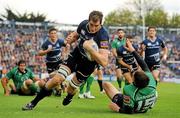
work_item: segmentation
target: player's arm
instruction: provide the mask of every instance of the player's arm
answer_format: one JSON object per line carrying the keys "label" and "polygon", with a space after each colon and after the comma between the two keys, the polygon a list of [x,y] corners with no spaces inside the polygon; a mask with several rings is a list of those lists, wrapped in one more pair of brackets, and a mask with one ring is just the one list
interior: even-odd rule
{"label": "player's arm", "polygon": [[116,48],[112,48],[112,53],[115,58],[117,58],[117,53]]}
{"label": "player's arm", "polygon": [[132,70],[131,66],[124,62],[123,59],[122,54],[120,50],[120,48],[118,48],[116,53],[117,55],[118,63],[119,63],[123,66],[127,68],[131,71]]}
{"label": "player's arm", "polygon": [[132,67],[123,61],[123,58],[118,58],[118,62],[123,66],[127,68],[131,71],[132,69]]}
{"label": "player's arm", "polygon": [[127,40],[126,45],[127,45],[126,49],[130,51],[130,53],[131,51],[133,55],[137,61],[139,65],[142,69],[144,71],[150,71],[147,65],[140,55],[137,53],[129,40]]}
{"label": "player's arm", "polygon": [[9,96],[10,92],[10,91],[7,85],[9,81],[8,78],[4,77],[1,79],[2,88],[3,86],[4,90],[4,94],[5,96]]}
{"label": "player's arm", "polygon": [[80,35],[76,32],[73,32],[71,33],[67,36],[65,40],[65,44],[71,44],[76,41],[78,40],[79,36]]}
{"label": "player's arm", "polygon": [[83,44],[84,49],[89,52],[94,60],[99,64],[104,67],[108,65],[108,56],[110,52],[105,47],[104,49],[102,48],[99,49],[99,51],[97,51],[92,47],[93,41],[94,40],[86,40]]}
{"label": "player's arm", "polygon": [[112,111],[119,112],[120,108],[118,105],[113,102],[110,102],[109,107]]}
{"label": "player's arm", "polygon": [[51,50],[52,52],[53,47],[52,46],[48,46],[48,48],[45,47],[45,44],[43,44],[42,47],[41,51],[40,49],[38,53],[39,56],[43,56],[50,52]]}
{"label": "player's arm", "polygon": [[167,47],[165,45],[164,41],[162,41],[161,45],[163,52],[163,54],[161,60],[166,60],[167,59],[168,51]]}
{"label": "player's arm", "polygon": [[140,56],[142,56],[143,57],[145,53],[146,46],[142,43],[140,44],[140,48],[139,52]]}

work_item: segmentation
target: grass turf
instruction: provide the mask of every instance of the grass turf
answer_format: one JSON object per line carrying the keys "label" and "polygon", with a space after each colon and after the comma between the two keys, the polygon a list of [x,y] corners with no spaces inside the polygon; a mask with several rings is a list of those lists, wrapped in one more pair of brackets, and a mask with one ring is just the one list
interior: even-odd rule
{"label": "grass turf", "polygon": [[[159,91],[158,97],[159,97],[157,102],[153,109],[149,110],[147,113],[143,114],[135,114],[131,115],[123,114],[116,113],[108,109],[108,104],[110,100],[109,100],[105,94],[100,94],[98,85],[96,81],[93,83],[92,90],[92,94],[96,96],[96,98],[94,99],[78,99],[77,94],[74,98],[71,104],[67,106],[62,106],[62,101],[65,96],[65,94],[64,94],[60,97],[51,96],[44,99],[40,102],[34,110],[30,111],[22,111],[21,108],[22,106],[34,98],[34,96],[24,96],[12,95],[8,97],[4,96],[3,95],[3,90],[1,84],[0,87],[0,118],[115,118],[119,117],[124,118],[132,118],[130,117],[137,118],[180,118],[180,84],[168,83],[160,83],[158,86],[158,93]],[[116,83],[112,83],[116,85],[118,84]]]}

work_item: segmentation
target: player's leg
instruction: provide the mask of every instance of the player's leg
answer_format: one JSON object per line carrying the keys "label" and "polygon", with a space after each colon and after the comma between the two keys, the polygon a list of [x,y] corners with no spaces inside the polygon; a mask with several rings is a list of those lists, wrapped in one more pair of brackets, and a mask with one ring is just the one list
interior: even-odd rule
{"label": "player's leg", "polygon": [[84,98],[84,87],[86,83],[86,80],[84,83],[83,82],[79,88],[79,93],[78,98]]}
{"label": "player's leg", "polygon": [[121,93],[109,82],[103,82],[103,89],[104,89],[107,96],[112,100],[112,99],[117,93]]}
{"label": "player's leg", "polygon": [[120,68],[118,67],[116,70],[117,83],[118,83],[119,88],[120,90],[122,86],[123,76]]}
{"label": "player's leg", "polygon": [[91,74],[87,79],[87,83],[85,95],[86,98],[94,99],[96,97],[92,95],[91,96],[91,92],[90,89],[94,79],[94,74]]}
{"label": "player's leg", "polygon": [[132,83],[133,82],[132,77],[132,76],[131,72],[126,72],[124,73],[123,74],[123,75],[125,79],[125,84],[127,85]]}
{"label": "player's leg", "polygon": [[39,89],[38,90],[38,86],[32,81],[34,80],[28,79],[24,81],[22,87],[21,88],[21,92],[27,95],[32,93],[33,94],[37,93]]}
{"label": "player's leg", "polygon": [[67,95],[64,99],[62,104],[65,106],[69,104],[72,100],[73,96],[75,95],[77,90],[84,81],[87,81],[85,80],[89,77],[84,75],[80,72],[76,72],[76,75],[75,73],[72,79],[71,79],[67,88]]}
{"label": "player's leg", "polygon": [[98,66],[97,71],[98,81],[97,79],[99,86],[101,94],[102,92],[103,94],[103,89],[102,85],[103,79],[103,73],[100,66],[99,68]]}
{"label": "player's leg", "polygon": [[159,82],[159,77],[160,71],[157,69],[153,70],[152,69],[152,73],[157,83]]}
{"label": "player's leg", "polygon": [[75,63],[77,63],[76,68],[76,73],[74,77],[73,77],[69,83],[70,83],[67,89],[68,96],[67,94],[66,98],[63,101],[63,105],[68,105],[72,100],[72,99],[76,92],[76,90],[82,83],[86,81],[88,77],[92,74],[95,68],[96,64],[97,63],[91,62],[85,58],[82,58],[82,55],[79,60]]}
{"label": "player's leg", "polygon": [[51,95],[52,91],[52,89],[64,81],[67,76],[71,73],[70,69],[66,66],[65,65],[61,65],[61,67],[59,69],[57,75],[56,73],[54,77],[53,75],[53,78],[48,81],[45,85],[40,91],[34,99],[24,107],[23,106],[22,110],[32,110],[37,104],[37,103],[45,97]]}

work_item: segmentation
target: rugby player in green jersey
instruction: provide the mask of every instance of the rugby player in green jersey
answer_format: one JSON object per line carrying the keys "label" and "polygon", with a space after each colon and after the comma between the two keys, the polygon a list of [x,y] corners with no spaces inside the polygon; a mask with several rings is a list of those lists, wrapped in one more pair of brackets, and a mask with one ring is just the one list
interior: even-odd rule
{"label": "rugby player in green jersey", "polygon": [[[37,91],[38,93],[39,87],[43,87],[44,82],[38,79],[31,70],[26,67],[26,64],[24,60],[20,60],[18,63],[18,66],[15,67],[8,72],[4,78],[2,78],[1,82],[4,89],[4,94],[5,96],[9,96],[11,93],[22,95],[34,95]],[[11,90],[12,88],[11,92],[8,87],[9,86],[7,86],[10,79],[12,79],[14,85],[11,85]]]}
{"label": "rugby player in green jersey", "polygon": [[130,51],[133,54],[139,65],[142,69],[141,71],[136,71],[133,76],[133,83],[125,86],[123,90],[123,93],[121,93],[109,82],[105,82],[103,83],[103,87],[107,95],[112,101],[109,105],[109,108],[114,111],[122,113],[126,113],[130,114],[135,113],[144,113],[146,112],[153,107],[155,103],[157,98],[156,83],[154,78],[147,65],[143,59],[137,53],[132,45],[129,40],[127,40],[126,45],[126,49]]}
{"label": "rugby player in green jersey", "polygon": [[120,90],[121,88],[121,83],[123,79],[122,73],[120,68],[121,68],[120,62],[119,64],[118,62],[118,58],[117,60],[118,56],[117,53],[117,49],[122,46],[125,45],[126,41],[125,35],[125,31],[122,29],[118,29],[117,32],[118,37],[114,39],[112,43],[111,44],[113,56],[116,58],[116,64],[115,62],[116,68],[116,72],[117,80]]}

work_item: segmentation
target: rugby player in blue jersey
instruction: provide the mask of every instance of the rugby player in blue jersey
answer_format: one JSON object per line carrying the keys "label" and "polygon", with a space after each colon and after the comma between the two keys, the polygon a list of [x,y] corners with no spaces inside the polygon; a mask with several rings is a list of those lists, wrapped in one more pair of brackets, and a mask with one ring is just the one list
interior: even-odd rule
{"label": "rugby player in blue jersey", "polygon": [[[67,76],[74,72],[75,72],[74,77],[70,80],[69,85],[67,89],[67,95],[63,101],[63,105],[68,105],[72,100],[72,99],[76,92],[76,89],[89,77],[96,67],[99,64],[103,66],[107,66],[108,64],[108,59],[109,49],[108,51],[109,45],[109,37],[107,32],[103,26],[102,25],[103,14],[99,11],[92,11],[89,15],[89,19],[87,20],[82,21],[79,25],[76,32],[71,33],[67,38],[68,43],[71,43],[78,40],[78,45],[70,54],[67,60],[66,59],[60,67],[57,74],[50,80],[52,81],[48,81],[43,89],[41,89],[40,93],[29,103],[22,108],[22,110],[32,110],[37,104],[37,103],[45,97],[49,95],[54,87],[61,83],[65,80]],[[95,50],[92,45],[95,41],[99,49],[99,51]],[[86,51],[91,55],[92,59],[93,60],[89,60]]]}
{"label": "rugby player in blue jersey", "polygon": [[[124,82],[127,84],[131,84],[133,81],[132,77],[133,71],[134,73],[137,69],[138,71],[138,65],[135,58],[134,57],[132,53],[128,51],[124,45],[120,46],[117,50],[117,55],[118,59],[117,57],[119,64],[120,62],[121,68],[122,73],[125,78],[126,81]],[[133,43],[133,37],[129,35],[129,36],[126,37],[126,39]],[[133,45],[134,47],[136,46],[134,45]]]}
{"label": "rugby player in blue jersey", "polygon": [[[63,49],[66,45],[66,41],[62,39],[59,39],[57,34],[57,30],[56,28],[53,28],[49,29],[49,33],[48,31],[49,36],[42,45],[40,51],[39,49],[38,55],[42,56],[46,55],[46,59],[45,60],[48,73],[50,76],[51,78],[54,75],[59,68],[61,63],[62,63],[62,51]],[[61,87],[60,86],[59,84],[58,86],[54,88],[56,89],[54,91],[57,96],[61,95],[61,90],[59,89],[64,87],[63,86],[62,84]]]}
{"label": "rugby player in blue jersey", "polygon": [[[162,61],[166,60],[168,51],[166,46],[165,45],[164,41],[159,37],[156,36],[156,27],[152,27],[154,26],[148,28],[148,35],[146,39],[142,42],[141,47],[141,55],[145,55],[145,58],[144,59],[152,73],[157,83],[159,80],[159,76],[160,70],[159,72],[160,64],[161,59]],[[161,56],[161,49],[162,47],[163,55],[162,53],[162,58],[160,58]],[[143,54],[144,53],[146,54]]]}

